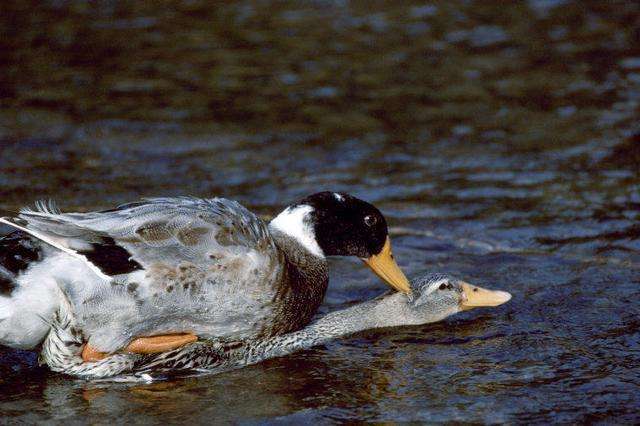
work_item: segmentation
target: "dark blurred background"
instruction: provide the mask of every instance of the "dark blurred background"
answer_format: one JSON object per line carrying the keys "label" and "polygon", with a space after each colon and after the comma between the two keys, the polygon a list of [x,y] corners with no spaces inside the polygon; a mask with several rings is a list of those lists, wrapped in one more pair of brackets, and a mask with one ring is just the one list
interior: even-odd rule
{"label": "dark blurred background", "polygon": [[[99,147],[107,145],[122,155],[144,137],[140,145],[150,146],[146,156],[163,155],[169,157],[215,155],[219,162],[238,142],[256,145],[247,154],[259,181],[266,179],[277,185],[274,173],[261,174],[289,157],[305,172],[317,170],[318,151],[344,144],[326,159],[335,171],[341,161],[358,161],[349,144],[370,147],[383,177],[397,160],[393,154],[426,155],[433,144],[474,144],[533,154],[594,143],[603,153],[595,159],[577,152],[565,168],[588,171],[622,167],[638,170],[638,92],[640,85],[640,21],[637,2],[532,0],[527,2],[459,1],[428,2],[314,1],[293,2],[121,1],[4,1],[0,7],[2,63],[0,70],[1,115],[4,176],[23,172],[16,156],[33,155],[26,164],[42,172],[38,179],[59,179],[52,192],[46,184],[24,186],[12,179],[2,183],[2,204],[14,208],[38,196],[54,196],[78,207],[87,203],[72,196],[108,179],[110,189],[123,184],[142,194],[157,192],[129,160],[165,169],[164,188],[181,192],[235,194],[242,177],[228,176],[216,167],[156,164],[150,158],[104,158]],[[322,185],[342,184],[346,177],[337,176]],[[282,150],[271,151],[263,146],[283,142]],[[102,194],[91,202],[113,203]]]}
{"label": "dark blurred background", "polygon": [[[82,385],[37,370],[33,356],[6,352],[0,366],[1,409],[24,421],[63,420],[108,421],[143,414],[150,421],[191,418],[246,421],[393,420],[508,422],[636,421],[640,398],[640,307],[640,3],[631,1],[530,0],[526,1],[237,1],[3,1],[0,7],[0,209],[12,211],[41,198],[54,198],[63,209],[90,210],[154,195],[227,196],[268,217],[296,198],[324,189],[346,191],[375,203],[389,217],[398,259],[408,275],[444,269],[471,281],[513,292],[514,300],[498,310],[464,316],[423,329],[376,332],[219,377],[136,388]],[[324,311],[378,295],[384,286],[353,261],[332,260],[332,283]]]}

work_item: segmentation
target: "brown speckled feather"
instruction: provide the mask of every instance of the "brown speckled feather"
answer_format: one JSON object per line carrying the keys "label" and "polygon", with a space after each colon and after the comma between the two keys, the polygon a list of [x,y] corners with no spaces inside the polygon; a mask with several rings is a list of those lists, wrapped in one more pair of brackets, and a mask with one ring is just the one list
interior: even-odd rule
{"label": "brown speckled feather", "polygon": [[134,337],[175,332],[191,332],[203,337],[243,339],[286,332],[301,328],[310,321],[325,294],[328,278],[325,260],[308,254],[296,241],[276,231],[273,235],[266,223],[236,202],[224,199],[160,198],[122,206],[108,211],[85,213],[61,213],[45,209],[21,212],[19,219],[27,230],[67,250],[48,257],[30,269],[32,283],[40,278],[54,280],[67,297],[77,317],[78,326],[95,348],[107,352],[118,350]]}

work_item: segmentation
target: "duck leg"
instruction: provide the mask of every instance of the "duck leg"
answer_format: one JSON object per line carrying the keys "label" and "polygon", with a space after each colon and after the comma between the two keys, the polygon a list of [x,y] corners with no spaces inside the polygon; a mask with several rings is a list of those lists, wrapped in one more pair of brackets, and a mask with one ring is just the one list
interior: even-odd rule
{"label": "duck leg", "polygon": [[[196,335],[189,333],[183,333],[179,334],[172,334],[147,337],[142,337],[134,339],[124,350],[126,352],[141,354],[148,354],[166,352],[180,347],[198,340]],[[100,360],[106,358],[109,354],[98,351],[88,344],[83,347],[82,357],[85,362],[91,362]]]}

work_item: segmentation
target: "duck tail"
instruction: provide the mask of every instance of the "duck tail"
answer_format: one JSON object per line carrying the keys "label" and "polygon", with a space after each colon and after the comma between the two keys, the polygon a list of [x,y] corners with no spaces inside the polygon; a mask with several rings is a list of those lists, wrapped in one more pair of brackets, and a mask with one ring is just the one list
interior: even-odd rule
{"label": "duck tail", "polygon": [[14,292],[18,287],[18,276],[24,271],[33,263],[41,259],[41,251],[39,245],[32,240],[29,235],[19,231],[17,231],[0,238],[0,321],[10,317],[15,311],[14,301],[12,298]]}
{"label": "duck tail", "polygon": [[19,218],[5,217],[0,217],[0,223],[22,232],[57,249],[70,254],[75,255],[75,252],[74,252],[68,248],[63,246],[57,242],[53,239],[46,236],[35,230],[28,228],[28,222],[24,220]]}
{"label": "duck tail", "polygon": [[48,304],[52,306],[57,303],[40,279],[26,283],[22,278],[28,271],[30,267],[42,260],[43,256],[41,243],[23,232],[17,231],[0,238],[0,345],[21,349],[31,349],[37,346],[42,340],[48,329],[48,325],[44,324],[36,314],[48,312]]}
{"label": "duck tail", "polygon": [[[46,224],[53,225],[62,223],[55,218],[50,216],[54,214],[55,210],[48,210],[44,207],[40,206],[37,210],[27,210],[23,209],[19,217],[0,217],[0,223],[27,234],[34,239],[78,259],[82,260],[93,272],[101,278],[107,280],[111,280],[111,277],[103,273],[95,264],[90,261],[81,253],[69,247],[67,242],[65,242],[66,237],[60,236],[42,229],[44,227],[38,225]],[[52,205],[49,209],[56,209]],[[80,230],[77,227],[73,230]]]}

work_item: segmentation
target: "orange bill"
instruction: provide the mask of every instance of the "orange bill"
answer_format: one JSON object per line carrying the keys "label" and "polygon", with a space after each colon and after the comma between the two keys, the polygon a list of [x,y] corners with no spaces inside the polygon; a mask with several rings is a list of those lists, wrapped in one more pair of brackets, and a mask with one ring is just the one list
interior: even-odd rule
{"label": "orange bill", "polygon": [[469,284],[463,282],[461,285],[463,292],[462,299],[460,303],[464,310],[480,307],[491,307],[500,305],[510,300],[512,296],[508,292],[496,290],[491,290]]}
{"label": "orange bill", "polygon": [[382,279],[393,288],[399,291],[407,294],[411,292],[411,289],[408,281],[406,277],[395,261],[391,249],[391,245],[389,237],[387,238],[381,252],[378,254],[362,260]]}

